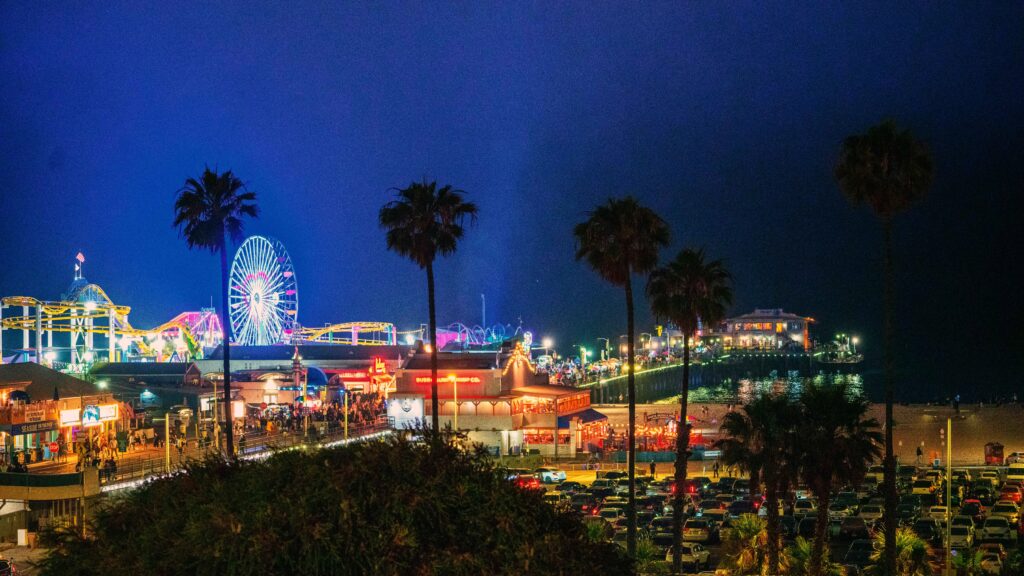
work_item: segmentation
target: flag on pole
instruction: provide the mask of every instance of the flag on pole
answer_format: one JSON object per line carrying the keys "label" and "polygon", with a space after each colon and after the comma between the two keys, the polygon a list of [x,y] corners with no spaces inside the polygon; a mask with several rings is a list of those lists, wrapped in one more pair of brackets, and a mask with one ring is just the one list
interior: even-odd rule
{"label": "flag on pole", "polygon": [[78,252],[78,254],[76,256],[76,260],[80,263],[84,263],[85,258],[82,252]]}

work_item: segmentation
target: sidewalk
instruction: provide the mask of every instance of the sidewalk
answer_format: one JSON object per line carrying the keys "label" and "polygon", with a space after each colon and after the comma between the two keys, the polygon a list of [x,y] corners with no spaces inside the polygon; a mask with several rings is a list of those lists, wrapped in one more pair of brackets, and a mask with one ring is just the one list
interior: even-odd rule
{"label": "sidewalk", "polygon": [[[52,459],[47,461],[32,463],[27,466],[29,473],[50,474],[75,473],[78,460],[78,454],[71,454],[62,462]],[[135,460],[145,460],[164,456],[164,449],[150,446],[145,448],[138,447],[129,452],[119,453],[116,461],[118,466],[131,463]],[[172,446],[172,461],[177,458],[177,451]]]}

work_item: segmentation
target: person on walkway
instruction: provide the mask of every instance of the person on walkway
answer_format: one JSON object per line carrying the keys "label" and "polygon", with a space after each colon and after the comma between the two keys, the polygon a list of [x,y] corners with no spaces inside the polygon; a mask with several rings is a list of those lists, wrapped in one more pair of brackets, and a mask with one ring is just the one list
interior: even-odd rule
{"label": "person on walkway", "polygon": [[656,476],[656,464],[654,460],[652,459],[649,466],[650,472],[650,476],[653,478],[657,477]]}
{"label": "person on walkway", "polygon": [[720,465],[718,460],[717,459],[714,463],[712,468],[713,472],[713,477],[718,479],[719,475],[719,469]]}
{"label": "person on walkway", "polygon": [[921,465],[921,460],[923,455],[923,451],[921,446],[919,445],[916,449],[916,465],[919,466]]}

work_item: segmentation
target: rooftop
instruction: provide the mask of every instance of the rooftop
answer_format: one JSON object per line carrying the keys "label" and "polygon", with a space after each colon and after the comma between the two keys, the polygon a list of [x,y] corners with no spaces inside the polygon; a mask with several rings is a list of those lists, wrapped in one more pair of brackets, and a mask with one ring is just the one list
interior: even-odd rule
{"label": "rooftop", "polygon": [[[364,360],[368,361],[375,357],[385,357],[394,358],[405,356],[412,347],[408,346],[360,346],[321,344],[303,344],[298,346],[299,354],[303,360],[315,361],[320,360]],[[295,351],[295,345],[279,345],[255,346],[244,346],[232,345],[231,350],[231,360],[238,360],[291,361]],[[213,360],[223,360],[222,346],[218,346],[206,359]]]}
{"label": "rooftop", "polygon": [[87,395],[97,394],[97,387],[83,380],[35,363],[0,364],[0,388],[12,387],[22,389],[27,393],[32,400],[45,400],[52,399],[55,387],[60,397]]}

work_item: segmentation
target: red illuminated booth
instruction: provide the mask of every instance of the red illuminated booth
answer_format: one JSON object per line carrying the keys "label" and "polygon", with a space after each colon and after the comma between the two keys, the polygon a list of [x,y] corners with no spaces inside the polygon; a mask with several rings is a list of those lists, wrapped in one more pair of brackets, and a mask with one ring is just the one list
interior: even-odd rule
{"label": "red illuminated booth", "polygon": [[[550,385],[547,373],[538,373],[527,351],[519,343],[505,352],[459,352],[438,354],[439,423],[442,427],[449,425],[468,434],[470,440],[485,445],[494,453],[515,455],[525,450],[536,450],[541,454],[554,455],[556,451],[554,440],[556,427],[560,441],[557,448],[558,457],[570,457],[589,450],[606,436],[606,416],[591,408],[589,392],[569,387]],[[388,401],[388,413],[399,428],[414,424],[418,418],[430,420],[431,376],[429,353],[420,352],[411,356],[403,367],[395,373],[396,391]]]}

